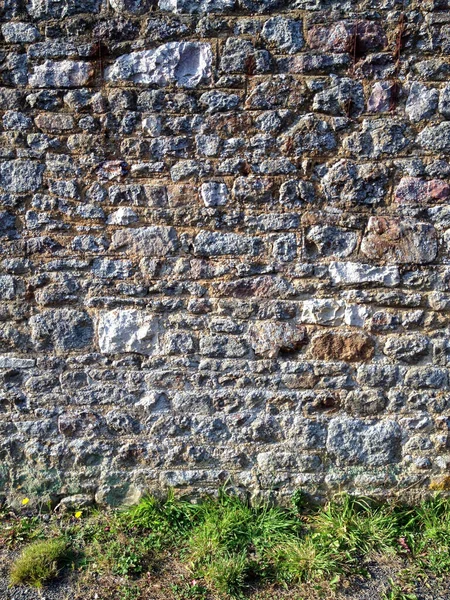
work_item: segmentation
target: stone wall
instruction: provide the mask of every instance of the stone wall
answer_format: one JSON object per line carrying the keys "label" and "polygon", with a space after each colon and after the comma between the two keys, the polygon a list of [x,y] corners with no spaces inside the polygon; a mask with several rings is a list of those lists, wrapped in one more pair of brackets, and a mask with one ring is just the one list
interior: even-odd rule
{"label": "stone wall", "polygon": [[0,479],[3,496],[60,497],[81,494],[111,503],[134,499],[145,489],[171,485],[192,493],[213,489],[226,480],[255,494],[288,494],[299,488],[319,498],[338,490],[383,495],[448,487],[449,439],[450,183],[450,3],[446,0],[89,0],[3,0],[1,32],[0,295]]}

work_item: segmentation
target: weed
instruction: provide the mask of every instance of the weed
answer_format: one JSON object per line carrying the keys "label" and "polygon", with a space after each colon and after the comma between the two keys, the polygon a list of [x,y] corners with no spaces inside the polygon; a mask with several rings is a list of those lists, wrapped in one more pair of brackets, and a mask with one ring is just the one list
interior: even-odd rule
{"label": "weed", "polygon": [[68,546],[66,540],[60,538],[46,541],[37,542],[28,546],[14,563],[11,570],[10,579],[12,585],[25,584],[39,588],[48,581],[55,578],[58,574],[68,557]]}

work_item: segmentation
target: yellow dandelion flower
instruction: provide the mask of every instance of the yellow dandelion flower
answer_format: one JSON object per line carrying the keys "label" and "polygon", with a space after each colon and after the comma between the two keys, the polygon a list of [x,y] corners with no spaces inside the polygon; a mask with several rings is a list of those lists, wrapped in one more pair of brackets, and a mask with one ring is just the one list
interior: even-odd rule
{"label": "yellow dandelion flower", "polygon": [[77,511],[74,516],[78,519],[81,518],[82,514],[82,511]]}
{"label": "yellow dandelion flower", "polygon": [[27,498],[23,498],[22,501],[22,505],[24,505],[24,506],[28,504],[30,500],[30,499],[26,497]]}

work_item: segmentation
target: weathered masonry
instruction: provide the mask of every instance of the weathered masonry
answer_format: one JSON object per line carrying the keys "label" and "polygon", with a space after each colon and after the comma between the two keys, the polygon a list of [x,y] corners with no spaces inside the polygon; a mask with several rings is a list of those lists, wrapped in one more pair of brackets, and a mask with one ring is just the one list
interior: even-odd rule
{"label": "weathered masonry", "polygon": [[284,495],[299,488],[319,498],[338,490],[371,494],[418,493],[450,487],[450,343],[450,1],[439,0],[3,0],[1,11],[0,86],[0,496],[65,497],[81,494],[101,502],[131,501],[146,489],[172,485],[193,494],[212,489],[229,478],[236,487],[262,495]]}

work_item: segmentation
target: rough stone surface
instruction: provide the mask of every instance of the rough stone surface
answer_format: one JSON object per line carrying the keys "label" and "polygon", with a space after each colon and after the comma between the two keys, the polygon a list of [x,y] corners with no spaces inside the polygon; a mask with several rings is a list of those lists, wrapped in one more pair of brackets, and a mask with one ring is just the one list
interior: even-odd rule
{"label": "rough stone surface", "polygon": [[209,80],[211,75],[212,57],[212,52],[209,44],[194,42],[170,42],[152,50],[146,50],[124,55],[118,58],[112,66],[107,68],[105,72],[106,79],[110,81],[126,81],[144,84],[152,84],[163,86],[175,83],[180,87],[193,88],[203,81]]}
{"label": "rough stone surface", "polygon": [[434,227],[429,224],[409,219],[402,219],[387,217],[370,217],[366,232],[361,245],[361,251],[367,257],[374,260],[381,260],[392,263],[427,263],[433,261],[438,253],[437,237]]}
{"label": "rough stone surface", "polygon": [[[216,490],[220,480],[255,496],[285,498],[298,487],[317,500],[337,491],[404,497],[429,493],[429,482],[445,477],[450,461],[450,344],[447,337],[450,306],[450,51],[447,1],[351,0],[6,0],[0,9],[0,399],[0,501],[24,492],[57,502],[62,510],[81,502],[130,503],[150,488],[175,485],[191,496]],[[400,14],[407,28],[401,36]]]}

